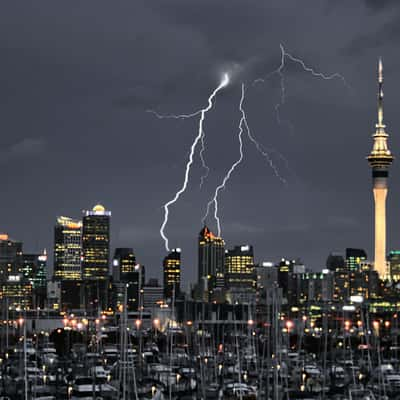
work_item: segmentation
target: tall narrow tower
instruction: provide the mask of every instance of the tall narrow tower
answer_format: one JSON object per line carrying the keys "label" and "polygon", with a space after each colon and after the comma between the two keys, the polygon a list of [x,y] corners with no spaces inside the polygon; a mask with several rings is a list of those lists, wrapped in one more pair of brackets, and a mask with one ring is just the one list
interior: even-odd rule
{"label": "tall narrow tower", "polygon": [[394,158],[388,148],[387,141],[388,135],[385,131],[385,126],[383,120],[383,67],[382,60],[379,58],[378,67],[378,120],[376,126],[376,131],[373,136],[374,143],[371,152],[367,158],[372,170],[373,186],[373,190],[375,205],[375,254],[374,267],[382,280],[388,276],[386,258],[386,200],[388,188],[387,182],[388,178],[389,168]]}

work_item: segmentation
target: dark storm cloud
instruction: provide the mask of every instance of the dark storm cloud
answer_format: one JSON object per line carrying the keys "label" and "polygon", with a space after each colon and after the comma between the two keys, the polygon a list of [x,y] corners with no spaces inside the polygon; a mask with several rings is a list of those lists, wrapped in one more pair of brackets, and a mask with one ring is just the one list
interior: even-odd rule
{"label": "dark storm cloud", "polygon": [[396,5],[400,5],[399,4],[398,0],[363,0],[368,8],[372,9],[373,10],[382,10],[382,9]]}
{"label": "dark storm cloud", "polygon": [[[207,150],[205,155],[212,171],[204,187],[199,190],[199,179],[202,172],[197,153],[187,192],[171,210],[167,231],[173,247],[183,247],[184,280],[193,281],[196,275],[196,240],[205,206],[233,161],[237,160],[240,85],[243,80],[248,84],[245,107],[254,136],[267,148],[276,148],[288,159],[289,171],[285,161],[274,154],[274,160],[290,184],[283,186],[251,143],[244,141],[245,159],[220,197],[220,216],[227,247],[242,243],[253,243],[258,259],[278,259],[282,256],[301,257],[309,267],[320,268],[330,250],[354,246],[372,247],[370,172],[364,157],[370,149],[375,115],[375,62],[378,51],[388,61],[385,65],[385,108],[394,154],[399,147],[400,120],[396,109],[400,84],[397,74],[400,62],[396,46],[399,35],[399,18],[393,14],[395,2],[312,0],[308,2],[272,0],[168,0],[117,2],[87,0],[76,5],[45,0],[39,2],[9,2],[0,15],[0,131],[2,135],[2,167],[7,169],[2,185],[2,229],[24,242],[28,249],[52,248],[52,228],[55,216],[62,214],[78,217],[99,199],[112,211],[112,246],[133,246],[139,260],[147,266],[148,275],[160,275],[160,265],[165,252],[159,231],[163,215],[162,205],[172,197],[181,184],[190,146],[198,128],[198,120],[159,120],[145,111],[150,108],[162,113],[192,112],[207,104],[207,98],[226,70],[237,70],[231,85],[217,96],[214,109],[208,114],[205,123]],[[344,75],[356,94],[351,95],[340,80],[320,80],[303,71],[297,63],[287,62],[285,68],[286,101],[279,111],[295,126],[293,131],[277,123],[275,108],[281,97],[279,75],[271,75],[264,84],[252,86],[253,79],[266,76],[280,65],[280,42],[292,54],[317,70],[329,74],[338,71]],[[388,200],[388,216],[396,215],[400,189],[393,183]],[[396,245],[400,230],[395,223],[389,225],[390,246]],[[48,187],[46,198],[30,195],[28,208],[26,193],[42,193],[44,181]],[[400,162],[391,169],[394,183],[400,173]],[[37,227],[32,233],[26,221]]]}
{"label": "dark storm cloud", "polygon": [[347,55],[356,55],[371,50],[375,51],[380,49],[384,46],[398,43],[400,39],[400,13],[398,13],[393,17],[389,21],[378,27],[378,29],[371,32],[361,34],[361,35],[354,39],[344,48],[343,52]]}
{"label": "dark storm cloud", "polygon": [[16,162],[21,159],[30,158],[40,156],[44,154],[46,150],[46,142],[44,138],[26,138],[12,145],[8,148],[3,149],[0,153],[0,162],[4,164],[5,163]]}

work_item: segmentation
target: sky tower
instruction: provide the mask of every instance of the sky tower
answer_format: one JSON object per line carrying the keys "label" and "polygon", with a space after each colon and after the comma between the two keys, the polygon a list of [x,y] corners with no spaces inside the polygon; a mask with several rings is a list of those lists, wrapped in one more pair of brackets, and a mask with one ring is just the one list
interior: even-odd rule
{"label": "sky tower", "polygon": [[388,148],[387,141],[388,135],[385,131],[385,126],[383,120],[383,67],[382,60],[379,58],[378,67],[378,120],[376,126],[376,131],[373,135],[373,147],[367,159],[372,169],[373,186],[373,190],[375,205],[375,251],[374,268],[382,279],[388,277],[386,258],[386,200],[388,188],[387,182],[388,178],[389,168],[394,158]]}

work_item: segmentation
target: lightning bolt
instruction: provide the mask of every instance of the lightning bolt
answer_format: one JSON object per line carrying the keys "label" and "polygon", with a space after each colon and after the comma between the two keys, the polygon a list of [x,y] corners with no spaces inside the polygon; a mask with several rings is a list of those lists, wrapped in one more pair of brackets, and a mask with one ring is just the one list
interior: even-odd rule
{"label": "lightning bolt", "polygon": [[[169,207],[177,201],[186,190],[188,183],[191,167],[193,163],[195,150],[199,142],[201,142],[203,152],[204,146],[204,133],[203,126],[205,115],[213,106],[213,101],[218,92],[222,89],[227,86],[229,82],[229,78],[228,74],[225,74],[219,86],[213,91],[208,99],[208,104],[206,107],[191,114],[181,115],[173,115],[165,116],[152,112],[159,118],[169,118],[180,119],[191,118],[200,114],[198,133],[193,142],[190,149],[189,158],[186,165],[183,183],[180,188],[176,193],[174,197],[163,206],[164,210],[164,219],[160,229],[160,234],[164,241],[166,250],[169,251],[169,240],[165,233],[165,228],[168,222],[169,214]],[[147,111],[151,112],[153,111],[149,110]]]}
{"label": "lightning bolt", "polygon": [[286,101],[286,89],[284,73],[283,73],[285,66],[285,60],[286,58],[300,65],[304,71],[308,72],[313,76],[326,80],[330,80],[337,79],[342,80],[343,84],[350,90],[352,89],[348,84],[343,75],[336,72],[332,74],[327,75],[321,72],[316,71],[311,67],[305,64],[305,63],[302,59],[298,58],[287,52],[282,44],[280,44],[281,56],[281,61],[279,67],[275,70],[271,72],[264,78],[259,78],[254,81],[253,85],[258,83],[263,82],[270,77],[275,74],[279,75],[280,83],[280,101],[276,104],[275,109],[277,121],[280,126],[283,122],[284,123],[289,126],[290,129],[293,133],[294,129],[293,124],[289,121],[281,119],[280,113],[280,109],[285,105]]}
{"label": "lightning bolt", "polygon": [[243,148],[243,137],[244,127],[247,134],[248,139],[253,143],[258,151],[267,161],[269,165],[274,172],[277,178],[279,178],[284,184],[288,183],[285,179],[281,177],[268,152],[264,150],[257,140],[253,136],[249,127],[245,111],[243,105],[245,98],[245,86],[242,82],[241,89],[241,96],[239,104],[239,109],[241,116],[239,123],[239,131],[238,135],[239,145],[239,157],[232,165],[224,177],[222,182],[215,190],[213,198],[208,202],[205,214],[202,219],[203,225],[209,214],[211,206],[214,205],[214,216],[217,226],[218,236],[221,236],[221,227],[220,218],[218,214],[219,210],[218,197],[220,192],[226,188],[226,185],[232,174],[242,161],[244,157]]}
{"label": "lightning bolt", "polygon": [[220,219],[218,215],[218,198],[219,192],[225,188],[226,184],[230,178],[232,174],[238,165],[242,162],[243,158],[243,142],[242,138],[243,132],[243,127],[245,120],[245,114],[242,107],[243,104],[245,91],[244,90],[244,86],[242,83],[242,92],[240,101],[239,105],[239,109],[241,113],[241,117],[239,123],[239,132],[238,136],[239,142],[239,157],[232,165],[223,179],[222,183],[216,188],[213,198],[208,202],[207,206],[206,213],[202,219],[203,225],[210,211],[211,205],[214,204],[214,217],[217,224],[218,236],[221,236],[221,228]]}
{"label": "lightning bolt", "polygon": [[[167,115],[160,114],[153,110],[150,109],[145,111],[154,115],[159,119],[189,119],[202,114],[204,110],[201,109],[189,114],[181,114],[173,115],[175,114]],[[202,166],[205,171],[205,173],[201,176],[200,181],[200,189],[203,184],[209,173],[210,169],[206,163],[204,158],[205,144],[205,134],[202,128],[202,123],[199,127],[201,127],[202,131],[201,138],[200,137],[201,144],[201,148],[199,154]]]}

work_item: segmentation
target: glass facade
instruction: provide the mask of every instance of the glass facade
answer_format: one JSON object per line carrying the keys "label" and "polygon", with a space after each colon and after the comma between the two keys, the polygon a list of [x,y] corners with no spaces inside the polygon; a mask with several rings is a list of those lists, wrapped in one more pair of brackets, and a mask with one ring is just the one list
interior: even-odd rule
{"label": "glass facade", "polygon": [[216,287],[224,288],[224,270],[225,248],[225,243],[223,239],[213,234],[206,225],[199,234],[198,251],[198,283],[203,293],[208,291],[210,295]]}
{"label": "glass facade", "polygon": [[227,250],[225,253],[225,271],[226,285],[228,289],[235,287],[255,289],[256,285],[256,277],[254,261],[253,248],[254,247],[246,245],[244,246],[236,246],[231,250]]}
{"label": "glass facade", "polygon": [[181,249],[173,249],[164,259],[163,264],[164,286],[164,294],[165,298],[172,298],[175,290],[175,297],[180,293],[181,269]]}
{"label": "glass facade", "polygon": [[22,243],[10,239],[5,233],[0,236],[0,281],[4,282],[8,281],[9,275],[17,275],[22,273]]}
{"label": "glass facade", "polygon": [[104,207],[100,205],[96,205],[91,211],[86,211],[83,218],[82,233],[82,265],[83,279],[90,280],[103,280],[107,278],[109,274],[109,255],[110,233],[110,220],[111,212],[106,211]]}
{"label": "glass facade", "polygon": [[67,280],[79,280],[82,278],[81,267],[81,259],[82,247],[81,243],[82,227],[81,221],[72,219],[68,217],[59,216],[54,231],[54,275],[56,279]]}

